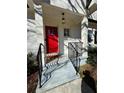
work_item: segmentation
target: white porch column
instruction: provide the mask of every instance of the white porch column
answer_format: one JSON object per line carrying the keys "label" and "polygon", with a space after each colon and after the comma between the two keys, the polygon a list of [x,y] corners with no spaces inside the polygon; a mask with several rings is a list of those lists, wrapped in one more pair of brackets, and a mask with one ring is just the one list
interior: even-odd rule
{"label": "white porch column", "polygon": [[[42,5],[35,5],[35,18],[36,24],[37,38],[36,36],[37,40],[38,46],[39,47],[40,42],[41,43],[45,46],[44,37],[45,34],[44,33],[43,18],[42,14],[43,16]],[[45,63],[45,50],[43,46],[41,46],[42,54],[42,64],[44,67]],[[37,49],[38,49],[39,48],[37,48]]]}
{"label": "white porch column", "polygon": [[[88,24],[88,20],[86,16],[85,15],[81,23],[81,40],[83,43],[83,48],[88,49],[88,30],[87,26]],[[83,53],[83,58],[87,58],[88,57],[88,53],[89,52],[85,51]]]}

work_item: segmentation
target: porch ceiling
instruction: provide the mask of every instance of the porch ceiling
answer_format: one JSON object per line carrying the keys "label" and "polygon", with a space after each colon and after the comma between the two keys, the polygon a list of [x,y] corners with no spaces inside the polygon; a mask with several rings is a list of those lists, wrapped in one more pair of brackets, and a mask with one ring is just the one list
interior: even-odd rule
{"label": "porch ceiling", "polygon": [[74,25],[79,24],[82,20],[84,16],[82,15],[84,14],[75,13],[67,9],[65,9],[51,5],[49,5],[44,3],[42,4],[43,8],[43,14],[44,22],[47,23],[51,22],[56,24],[57,25],[61,25],[62,23],[62,14],[64,11],[65,25],[67,24],[68,25]]}

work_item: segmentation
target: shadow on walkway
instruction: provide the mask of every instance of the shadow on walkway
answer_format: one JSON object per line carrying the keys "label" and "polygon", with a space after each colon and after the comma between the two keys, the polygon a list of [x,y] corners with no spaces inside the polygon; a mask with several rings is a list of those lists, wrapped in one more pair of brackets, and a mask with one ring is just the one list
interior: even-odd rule
{"label": "shadow on walkway", "polygon": [[90,76],[90,72],[87,70],[83,71],[83,73],[84,77],[82,78],[81,87],[81,93],[97,93],[96,88],[95,80]]}

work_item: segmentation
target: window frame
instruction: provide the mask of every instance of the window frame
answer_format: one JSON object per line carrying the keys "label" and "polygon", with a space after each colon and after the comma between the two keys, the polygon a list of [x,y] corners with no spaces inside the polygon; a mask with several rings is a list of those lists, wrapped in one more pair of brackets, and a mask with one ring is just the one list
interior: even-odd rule
{"label": "window frame", "polygon": [[70,37],[70,29],[68,28],[64,28],[64,37]]}

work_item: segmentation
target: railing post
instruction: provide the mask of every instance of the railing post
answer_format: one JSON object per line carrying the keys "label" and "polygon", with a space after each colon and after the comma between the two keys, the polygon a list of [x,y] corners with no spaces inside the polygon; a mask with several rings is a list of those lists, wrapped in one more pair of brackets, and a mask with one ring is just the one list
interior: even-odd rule
{"label": "railing post", "polygon": [[76,76],[78,73],[78,64],[77,66],[78,62],[78,52],[76,50]]}
{"label": "railing post", "polygon": [[43,87],[41,85],[42,72],[43,68],[42,70],[42,56],[41,49],[41,45],[40,43],[38,51],[37,58],[39,69],[39,88]]}
{"label": "railing post", "polygon": [[[79,49],[78,51],[79,45],[78,43],[82,43],[80,42],[71,42],[68,44],[72,46],[70,46],[73,51],[74,51],[74,55],[73,56],[74,60],[72,60],[72,57],[69,57],[76,71],[76,74],[78,74],[80,70],[80,63],[81,59],[77,57],[81,56],[80,55],[79,51],[78,53]],[[76,46],[73,45],[74,43],[75,45]],[[82,49],[81,52],[82,54]],[[73,44],[72,45],[72,43],[73,43]],[[69,54],[69,53],[68,52],[68,54]],[[76,62],[75,63],[75,61],[76,61]]]}

